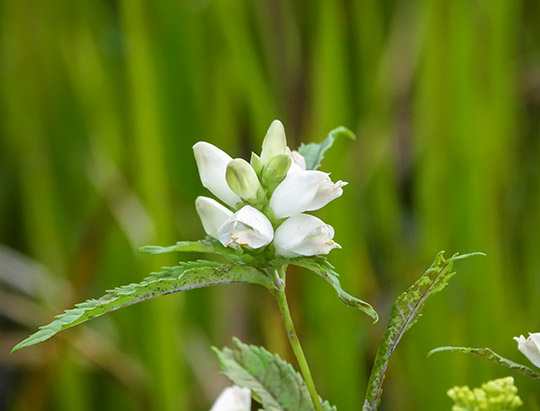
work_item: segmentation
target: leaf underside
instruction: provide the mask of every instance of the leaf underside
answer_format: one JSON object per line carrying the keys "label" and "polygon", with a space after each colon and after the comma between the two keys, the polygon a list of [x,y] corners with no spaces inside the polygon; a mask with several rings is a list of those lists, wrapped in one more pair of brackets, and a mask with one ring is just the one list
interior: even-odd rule
{"label": "leaf underside", "polygon": [[[291,365],[284,361],[278,356],[269,352],[265,348],[245,344],[236,338],[232,339],[236,348],[232,349],[226,347],[221,350],[213,347],[220,364],[221,371],[237,385],[251,390],[254,398],[263,405],[264,409],[268,411],[281,410],[310,411],[315,410],[306,385],[300,374],[295,371]],[[322,402],[323,411],[331,411],[337,409],[326,402]]]}
{"label": "leaf underside", "polygon": [[540,373],[527,366],[516,363],[501,356],[488,348],[453,347],[439,347],[428,352],[428,357],[436,353],[443,352],[457,352],[467,354],[475,357],[484,359],[509,369],[517,372],[534,379],[540,381]]}
{"label": "leaf underside", "polygon": [[112,311],[156,297],[181,291],[221,284],[240,282],[246,282],[258,284],[267,287],[272,287],[272,283],[265,274],[253,267],[236,264],[221,264],[209,261],[195,261],[185,263],[172,267],[164,267],[162,271],[153,273],[141,282],[122,286],[109,291],[103,297],[76,304],[75,308],[66,311],[49,324],[43,327],[13,348],[12,353],[23,348],[45,341],[61,331],[95,318]]}
{"label": "leaf underside", "polygon": [[310,143],[306,144],[302,143],[298,149],[298,152],[306,159],[306,170],[316,170],[320,165],[326,152],[334,143],[338,137],[346,137],[352,140],[356,138],[353,132],[345,127],[341,126],[330,132],[324,140],[320,143]]}
{"label": "leaf underside", "polygon": [[382,393],[382,387],[387,367],[391,356],[404,334],[417,320],[428,298],[444,289],[451,277],[455,274],[452,270],[455,261],[475,255],[484,255],[480,253],[473,253],[460,256],[456,254],[449,259],[445,259],[441,250],[429,269],[407,290],[396,298],[392,307],[388,324],[378,349],[368,384],[363,411],[377,411]]}

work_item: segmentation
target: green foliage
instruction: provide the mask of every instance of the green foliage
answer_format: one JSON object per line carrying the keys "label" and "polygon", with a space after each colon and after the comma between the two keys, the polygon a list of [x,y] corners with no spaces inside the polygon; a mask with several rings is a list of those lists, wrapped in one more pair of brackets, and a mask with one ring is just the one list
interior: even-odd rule
{"label": "green foliage", "polygon": [[369,316],[377,323],[379,317],[377,313],[370,304],[350,295],[342,289],[338,278],[339,274],[334,271],[334,266],[328,261],[326,257],[320,256],[316,256],[312,257],[302,257],[287,259],[278,259],[271,262],[277,265],[290,264],[310,270],[321,277],[334,288],[338,295],[338,298],[347,305],[362,311]]}
{"label": "green foliage", "polygon": [[334,143],[338,137],[346,137],[354,141],[356,138],[353,132],[345,127],[341,126],[330,132],[324,140],[320,143],[310,143],[306,144],[302,143],[298,149],[298,152],[306,159],[306,170],[315,170],[320,166],[326,152]]}
{"label": "green foliage", "polygon": [[476,388],[472,390],[468,386],[458,387],[454,387],[447,392],[448,395],[455,403],[451,411],[511,411],[523,405],[523,402],[517,394],[517,388],[512,377],[505,377],[482,384],[481,388]]}
{"label": "green foliage", "polygon": [[[226,347],[221,350],[213,347],[220,364],[221,371],[237,385],[251,390],[254,398],[263,405],[264,409],[268,411],[288,410],[303,411],[310,411],[314,409],[307,387],[300,374],[295,371],[291,365],[284,361],[277,355],[271,353],[263,348],[245,344],[235,338],[233,341],[236,348],[232,349]],[[322,405],[324,411],[331,411],[337,409],[325,401]]]}
{"label": "green foliage", "polygon": [[403,293],[397,297],[393,304],[388,324],[379,346],[369,380],[363,410],[372,411],[378,409],[382,393],[382,387],[390,358],[404,334],[416,323],[428,298],[445,288],[451,277],[455,274],[452,270],[455,261],[475,255],[482,255],[482,253],[473,253],[459,256],[457,253],[449,259],[445,259],[441,250],[429,269],[410,287]]}
{"label": "green foliage", "polygon": [[534,379],[540,381],[540,373],[533,369],[527,366],[519,364],[500,356],[489,348],[452,347],[439,347],[428,352],[428,356],[441,352],[455,352],[467,354],[475,357],[484,359]]}
{"label": "green foliage", "polygon": [[156,297],[181,291],[221,284],[244,282],[258,284],[269,288],[273,285],[264,274],[255,268],[246,265],[230,264],[223,264],[207,261],[197,261],[180,264],[174,267],[165,267],[162,272],[153,273],[139,283],[122,286],[109,291],[102,297],[98,299],[93,299],[76,305],[76,308],[68,310],[63,314],[57,316],[55,320],[15,346],[11,352],[45,341],[61,331],[100,316],[106,313]]}

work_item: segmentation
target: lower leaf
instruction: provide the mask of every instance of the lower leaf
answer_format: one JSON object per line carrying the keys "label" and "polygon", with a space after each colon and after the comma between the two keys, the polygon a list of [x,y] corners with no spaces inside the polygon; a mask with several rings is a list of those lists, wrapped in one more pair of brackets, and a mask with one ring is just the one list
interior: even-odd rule
{"label": "lower leaf", "polygon": [[48,325],[42,327],[35,333],[15,346],[11,352],[45,341],[61,331],[100,316],[106,313],[153,298],[163,295],[191,289],[206,287],[214,285],[241,282],[258,284],[270,288],[274,286],[265,274],[253,267],[239,264],[223,264],[207,261],[184,262],[174,267],[165,267],[162,272],[153,273],[139,283],[122,286],[109,291],[102,297],[98,299],[93,299],[76,305],[74,309],[67,310]]}
{"label": "lower leaf", "polygon": [[[231,349],[226,347],[221,350],[212,347],[219,360],[221,371],[238,386],[250,389],[254,398],[263,405],[264,409],[268,411],[294,410],[299,411],[313,411],[314,407],[310,397],[308,389],[301,375],[295,371],[290,364],[282,360],[279,356],[272,354],[262,347],[247,345],[234,337],[235,348]],[[332,411],[337,409],[326,402],[321,401],[323,411]]]}

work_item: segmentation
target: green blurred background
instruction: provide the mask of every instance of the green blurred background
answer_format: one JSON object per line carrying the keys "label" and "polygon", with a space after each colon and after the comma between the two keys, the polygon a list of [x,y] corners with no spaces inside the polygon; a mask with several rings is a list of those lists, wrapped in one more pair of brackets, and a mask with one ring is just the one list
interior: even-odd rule
{"label": "green blurred background", "polygon": [[[195,196],[208,194],[200,184],[190,146],[201,139],[215,144],[237,158],[258,150],[269,123],[276,117],[284,122],[291,148],[303,141],[320,141],[330,129],[344,124],[358,135],[356,142],[339,141],[324,160],[322,169],[349,183],[342,198],[315,214],[336,228],[336,239],[344,248],[330,254],[346,291],[373,303],[383,319],[373,326],[366,316],[343,305],[321,279],[302,271],[290,272],[288,292],[294,317],[321,396],[344,410],[360,409],[371,364],[393,300],[429,266],[438,251],[484,251],[488,256],[457,263],[458,274],[445,291],[429,301],[423,318],[404,338],[390,364],[381,410],[451,409],[445,391],[455,384],[473,386],[510,373],[489,363],[456,354],[440,354],[426,360],[427,351],[441,345],[487,346],[516,361],[526,363],[511,337],[540,330],[540,23],[540,2],[520,0],[351,0],[347,1],[225,0],[0,0],[0,410],[206,410],[227,382],[219,373],[209,345],[230,345],[233,334],[250,343],[262,344],[294,363],[274,301],[256,286],[225,286],[176,294],[130,307],[66,332],[46,343],[8,356],[11,347],[72,303],[101,295],[105,289],[142,279],[148,272],[192,255],[160,257],[138,255],[137,248],[147,243],[167,245],[181,239],[199,240],[204,234],[194,208]],[[514,374],[526,410],[539,409],[538,386]]]}

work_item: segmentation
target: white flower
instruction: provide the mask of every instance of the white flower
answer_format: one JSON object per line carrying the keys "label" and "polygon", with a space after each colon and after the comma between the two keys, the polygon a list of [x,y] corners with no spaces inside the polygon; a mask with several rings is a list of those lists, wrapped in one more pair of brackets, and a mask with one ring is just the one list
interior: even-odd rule
{"label": "white flower", "polygon": [[211,144],[206,142],[198,142],[193,147],[194,153],[202,184],[216,196],[230,206],[235,207],[237,203],[241,201],[240,197],[231,190],[226,181],[226,171],[228,163],[232,161],[231,157],[223,151]]}
{"label": "white flower", "polygon": [[263,163],[267,163],[273,157],[280,154],[286,154],[287,147],[285,131],[282,123],[278,120],[274,120],[271,124],[263,141],[262,146],[261,156],[260,157]]}
{"label": "white flower", "polygon": [[223,390],[210,410],[211,411],[247,411],[251,410],[251,394],[250,390],[246,388],[242,388],[238,386],[233,386],[227,388]]}
{"label": "white flower", "polygon": [[311,256],[321,254],[328,254],[333,248],[341,248],[337,243],[333,241],[334,233],[334,228],[316,217],[306,214],[299,214],[285,220],[276,230],[275,235],[274,242],[276,253],[284,257]]}
{"label": "white flower", "polygon": [[520,337],[514,337],[518,344],[518,348],[535,366],[540,367],[540,333],[529,333],[529,337],[525,338],[522,334]]}
{"label": "white flower", "polygon": [[233,212],[228,209],[213,199],[199,195],[195,201],[197,213],[198,213],[205,231],[209,235],[217,239],[217,231],[233,213]]}
{"label": "white flower", "polygon": [[279,219],[292,216],[303,212],[316,210],[321,208],[337,197],[341,196],[343,192],[342,187],[348,183],[340,181],[333,183],[330,179],[328,174],[320,171],[312,170],[302,170],[296,169],[290,171],[282,182],[276,188],[271,197],[269,205],[273,212],[275,217]]}
{"label": "white flower", "polygon": [[272,224],[265,215],[252,206],[246,205],[228,218],[222,226],[217,231],[218,240],[225,246],[246,246],[255,249],[268,245],[272,240],[274,234]]}

